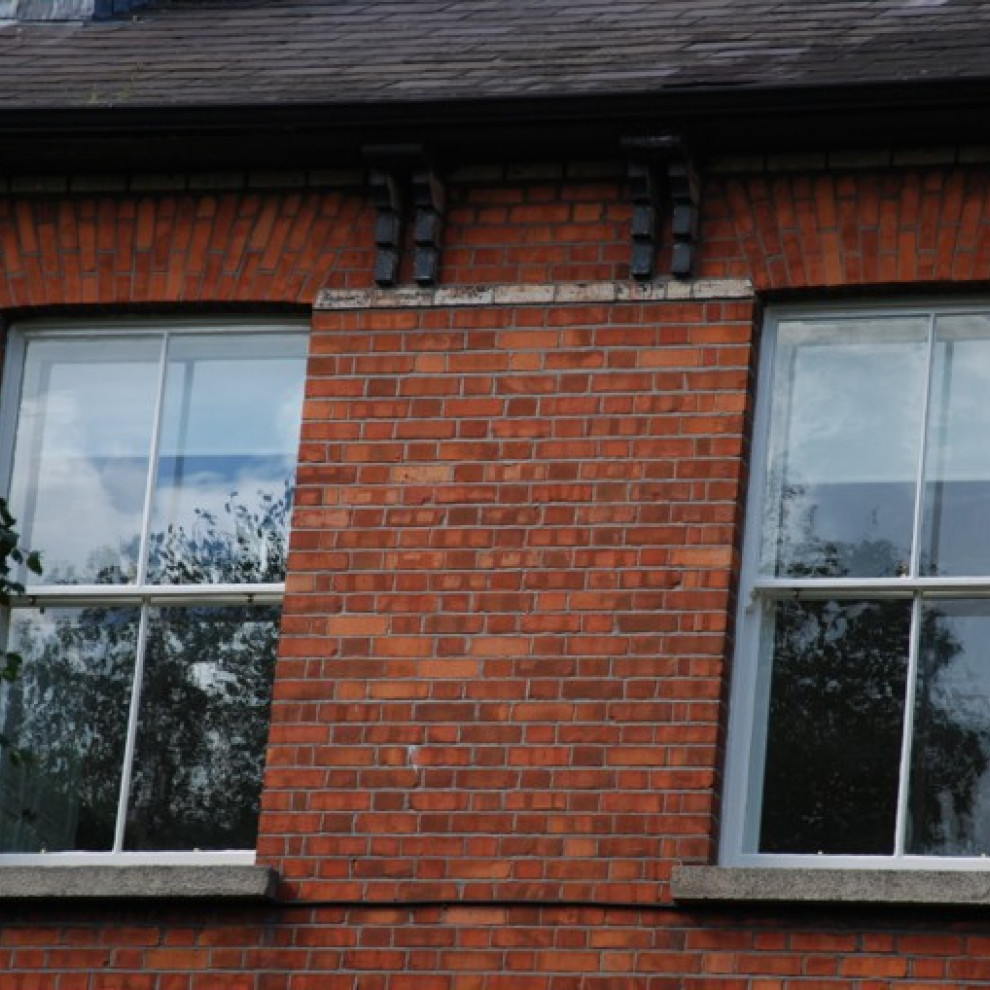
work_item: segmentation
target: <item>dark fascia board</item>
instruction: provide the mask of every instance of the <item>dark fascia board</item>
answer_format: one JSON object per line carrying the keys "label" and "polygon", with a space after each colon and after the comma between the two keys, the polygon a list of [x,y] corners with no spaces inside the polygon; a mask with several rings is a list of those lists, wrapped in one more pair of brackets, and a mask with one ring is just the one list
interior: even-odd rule
{"label": "dark fascia board", "polygon": [[594,94],[555,98],[463,100],[398,103],[122,107],[74,109],[0,109],[0,139],[3,143],[6,170],[66,171],[71,163],[84,170],[99,169],[346,166],[362,164],[361,147],[373,142],[404,140],[424,141],[451,160],[560,158],[571,154],[590,159],[617,152],[622,137],[635,132],[677,131],[703,153],[777,152],[860,147],[979,142],[990,103],[990,82],[979,80],[947,83],[900,83],[877,86],[702,89],[635,95]]}

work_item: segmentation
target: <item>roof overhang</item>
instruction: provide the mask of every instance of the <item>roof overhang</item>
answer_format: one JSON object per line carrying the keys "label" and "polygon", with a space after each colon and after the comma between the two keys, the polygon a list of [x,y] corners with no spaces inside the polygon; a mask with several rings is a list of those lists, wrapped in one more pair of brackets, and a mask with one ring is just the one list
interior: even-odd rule
{"label": "roof overhang", "polygon": [[51,173],[140,170],[330,168],[362,165],[362,148],[375,142],[418,141],[448,163],[497,160],[595,159],[619,154],[622,138],[635,133],[675,132],[686,137],[697,155],[801,152],[835,148],[847,149],[981,143],[990,104],[990,83],[980,80],[818,88],[695,90],[628,95],[577,94],[555,97],[389,103],[168,107],[121,106],[78,109],[0,109],[0,141],[4,150],[2,170],[8,173]]}

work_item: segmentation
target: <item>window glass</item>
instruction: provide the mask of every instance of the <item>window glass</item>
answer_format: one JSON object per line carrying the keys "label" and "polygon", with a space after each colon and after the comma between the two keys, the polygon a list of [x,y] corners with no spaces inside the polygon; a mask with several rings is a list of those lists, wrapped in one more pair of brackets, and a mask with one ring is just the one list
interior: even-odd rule
{"label": "window glass", "polygon": [[914,724],[907,851],[921,855],[983,856],[990,853],[990,601],[985,599],[939,600],[924,605]]}
{"label": "window glass", "polygon": [[246,338],[235,352],[223,336],[174,337],[169,346],[151,537],[150,581],[165,583],[258,582],[283,581],[288,500],[296,459],[304,341],[282,335],[259,334]]}
{"label": "window glass", "polygon": [[279,611],[273,606],[203,606],[154,609],[150,612],[125,847],[132,850],[167,850],[185,846],[203,849],[249,848],[254,846],[261,787],[262,754],[267,735],[272,676],[277,646]]}
{"label": "window glass", "polygon": [[778,603],[775,610],[768,732],[760,846],[764,853],[888,854],[893,853],[911,614],[910,602],[829,601]]}
{"label": "window glass", "polygon": [[65,584],[132,583],[136,578],[161,351],[161,338],[124,338],[114,335],[100,339],[31,340],[27,342],[10,494],[26,544],[47,547],[44,579],[28,574],[29,583]]}
{"label": "window glass", "polygon": [[897,318],[859,323],[841,322],[818,324],[795,321],[780,326],[777,369],[773,385],[772,433],[763,570],[781,576],[888,576],[903,572],[909,564],[926,368],[927,320]]}
{"label": "window glass", "polygon": [[140,610],[135,607],[90,607],[76,608],[15,609],[12,614],[10,646],[25,658],[19,677],[4,690],[0,704],[3,750],[0,754],[0,852],[50,852],[66,850],[110,851],[113,847],[137,645]]}
{"label": "window glass", "polygon": [[980,575],[990,568],[990,426],[990,317],[965,316],[939,320],[934,345],[931,399],[927,436],[924,513],[922,536],[922,572],[931,575]]}

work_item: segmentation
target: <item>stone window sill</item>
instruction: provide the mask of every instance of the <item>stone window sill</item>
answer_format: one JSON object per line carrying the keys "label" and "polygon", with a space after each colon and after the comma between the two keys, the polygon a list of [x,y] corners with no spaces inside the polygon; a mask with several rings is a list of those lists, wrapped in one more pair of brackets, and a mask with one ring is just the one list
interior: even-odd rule
{"label": "stone window sill", "polygon": [[672,894],[677,903],[699,905],[738,902],[755,903],[871,904],[968,906],[977,905],[990,906],[990,872],[981,871],[773,868],[747,868],[704,866],[682,866],[675,870],[672,880]]}
{"label": "stone window sill", "polygon": [[178,899],[204,901],[264,901],[274,899],[277,873],[269,867],[238,864],[210,865],[94,865],[72,866],[0,866],[0,901],[19,900],[68,899],[104,900],[109,899]]}

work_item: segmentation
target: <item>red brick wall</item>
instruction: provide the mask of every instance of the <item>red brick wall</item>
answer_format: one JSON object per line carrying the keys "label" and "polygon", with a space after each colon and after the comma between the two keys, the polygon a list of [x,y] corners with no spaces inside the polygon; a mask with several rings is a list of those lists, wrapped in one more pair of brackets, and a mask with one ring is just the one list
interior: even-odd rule
{"label": "red brick wall", "polygon": [[[320,288],[370,287],[374,259],[373,213],[362,195],[306,190],[292,191],[155,192],[0,199],[0,307],[6,310],[47,306],[190,304],[311,304]],[[566,183],[455,187],[446,226],[443,277],[445,283],[536,283],[621,278],[628,270],[627,229],[629,212],[617,183]]]}
{"label": "red brick wall", "polygon": [[[717,837],[725,689],[758,305],[715,297],[574,303],[529,301],[316,311],[292,550],[259,855],[283,875],[279,904],[251,908],[51,904],[29,909],[0,902],[0,990],[748,990],[866,990],[981,986],[990,981],[990,938],[979,913],[815,908],[683,910],[669,902],[667,880],[675,863],[711,860]],[[373,216],[360,194],[300,191],[150,192],[0,200],[0,307],[23,315],[59,307],[311,305],[320,290],[370,286]],[[710,174],[705,182],[699,275],[753,279],[758,289],[943,288],[990,279],[989,172],[939,166],[874,172]],[[536,285],[626,277],[629,210],[619,181],[577,178],[559,177],[452,188],[442,282]]]}
{"label": "red brick wall", "polygon": [[291,896],[379,900],[400,897],[658,900],[673,861],[708,857],[714,832],[719,711],[740,494],[752,318],[750,302],[660,303],[614,305],[485,307],[321,313],[315,316],[284,630],[260,851],[280,862]]}
{"label": "red brick wall", "polygon": [[627,277],[629,268],[631,207],[622,184],[613,178],[593,181],[562,175],[558,178],[456,187],[451,192],[444,236],[443,283],[541,283],[567,281],[593,281]]}
{"label": "red brick wall", "polygon": [[449,990],[853,990],[970,990],[990,982],[990,940],[982,917],[935,914],[802,911],[751,916],[740,910],[695,914],[671,910],[527,905],[178,910],[150,907],[72,909],[57,906],[0,911],[0,985],[6,990]]}
{"label": "red brick wall", "polygon": [[[50,197],[0,198],[0,307],[11,308],[97,304],[312,303],[319,289],[371,286],[373,213],[359,192],[300,191],[130,192]],[[990,220],[986,204],[987,170],[973,166],[822,173],[711,174],[704,182],[699,277],[750,277],[758,289],[877,286],[901,283],[949,284],[990,278]],[[442,284],[535,283],[621,279],[628,275],[630,208],[620,181],[571,179],[454,186],[444,236]],[[663,272],[669,245],[661,244],[657,270]]]}
{"label": "red brick wall", "polygon": [[373,253],[369,244],[371,216],[360,199],[312,191],[288,192],[231,191],[216,193],[124,194],[52,198],[0,199],[0,308],[7,310],[58,306],[243,303],[248,304],[311,303],[320,287],[369,285]]}
{"label": "red brick wall", "polygon": [[881,172],[846,172],[712,177],[705,186],[701,274],[711,276],[747,276],[760,290],[883,285],[913,283],[945,285],[990,278],[990,214],[986,202],[988,177],[986,168],[914,167]]}

